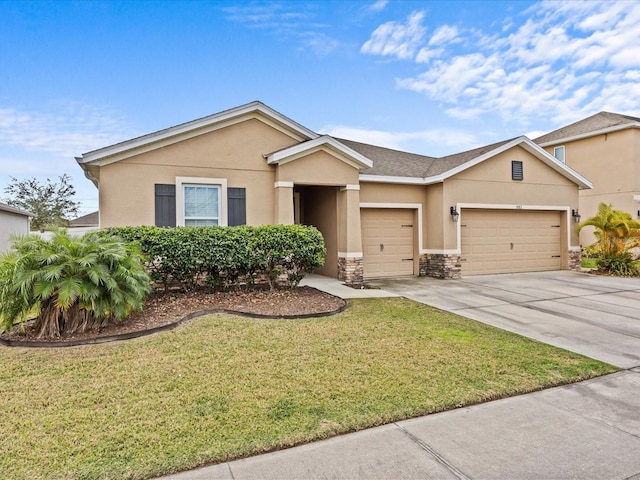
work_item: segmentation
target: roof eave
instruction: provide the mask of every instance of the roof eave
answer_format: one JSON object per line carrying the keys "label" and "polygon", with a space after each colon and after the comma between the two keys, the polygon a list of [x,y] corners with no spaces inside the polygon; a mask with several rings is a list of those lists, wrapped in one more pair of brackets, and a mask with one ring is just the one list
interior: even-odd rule
{"label": "roof eave", "polygon": [[613,126],[588,132],[581,134],[559,138],[560,139],[538,143],[539,146],[544,147],[550,146],[582,139],[614,132],[631,128],[640,128],[640,122],[634,122],[626,124]]}
{"label": "roof eave", "polygon": [[441,174],[429,177],[412,177],[390,176],[363,174],[360,175],[360,180],[365,182],[411,184],[429,185],[430,184],[440,183],[449,178],[507,150],[519,145],[523,146],[527,151],[541,160],[559,173],[573,181],[581,190],[594,188],[592,183],[584,177],[566,165],[560,162],[534,142],[525,136],[520,136],[496,148]]}
{"label": "roof eave", "polygon": [[144,146],[194,131],[248,114],[255,113],[260,113],[270,119],[304,138],[316,139],[319,135],[258,101],[255,101],[244,105],[172,127],[99,149],[85,153],[76,158],[79,164],[91,163]]}
{"label": "roof eave", "polygon": [[371,168],[373,164],[371,160],[328,135],[322,135],[314,139],[286,148],[282,150],[265,155],[268,164],[278,164],[285,163],[287,159],[301,155],[306,151],[310,151],[319,147],[326,147],[331,150],[334,150],[351,159],[356,167],[360,169],[365,168]]}

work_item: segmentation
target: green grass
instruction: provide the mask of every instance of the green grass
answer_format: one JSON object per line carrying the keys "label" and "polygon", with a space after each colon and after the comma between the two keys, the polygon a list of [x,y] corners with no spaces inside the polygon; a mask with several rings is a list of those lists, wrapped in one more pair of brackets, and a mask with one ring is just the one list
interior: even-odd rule
{"label": "green grass", "polygon": [[597,258],[594,258],[582,257],[581,262],[581,267],[584,268],[597,268]]}
{"label": "green grass", "polygon": [[226,315],[203,317],[173,331],[124,342],[72,348],[44,349],[0,348],[0,431],[3,439],[0,466],[3,478],[55,479],[144,478],[275,449],[398,420],[593,377],[615,371],[614,367],[404,299],[355,300],[342,315],[306,320],[256,320]]}

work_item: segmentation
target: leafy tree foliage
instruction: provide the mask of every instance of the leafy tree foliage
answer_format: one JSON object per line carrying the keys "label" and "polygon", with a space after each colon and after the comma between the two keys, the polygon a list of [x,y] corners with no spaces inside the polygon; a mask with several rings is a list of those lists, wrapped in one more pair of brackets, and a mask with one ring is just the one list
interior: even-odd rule
{"label": "leafy tree foliage", "polygon": [[35,327],[39,338],[60,336],[64,332],[73,333],[99,328],[111,322],[126,318],[132,311],[141,309],[143,299],[151,290],[150,279],[142,264],[140,251],[134,243],[125,243],[118,237],[89,233],[81,237],[70,236],[63,228],[55,232],[51,240],[45,240],[35,235],[19,237],[14,242],[11,251],[0,256],[0,327],[7,330],[30,315],[36,316]]}
{"label": "leafy tree foliage", "polygon": [[619,210],[614,210],[611,204],[600,203],[598,207],[598,211],[595,216],[587,219],[578,225],[578,231],[587,226],[592,226],[596,229],[594,234],[598,238],[593,250],[605,254],[614,254],[621,253],[640,244],[640,221],[634,220],[629,213]]}
{"label": "leafy tree foliage", "polygon": [[613,209],[612,204],[599,203],[597,215],[582,222],[578,225],[578,231],[587,226],[595,227],[594,235],[598,238],[596,243],[588,247],[589,251],[595,253],[599,270],[617,275],[634,276],[639,274],[638,267],[628,250],[640,245],[640,221],[634,220],[629,213]]}
{"label": "leafy tree foliage", "polygon": [[52,182],[49,178],[43,183],[34,178],[20,181],[11,176],[12,183],[4,189],[8,196],[5,200],[7,204],[28,211],[34,215],[30,229],[43,231],[51,228],[67,226],[69,218],[77,216],[79,204],[71,199],[75,194],[75,188],[70,184],[71,179],[68,175],[64,174],[59,177],[59,182]]}

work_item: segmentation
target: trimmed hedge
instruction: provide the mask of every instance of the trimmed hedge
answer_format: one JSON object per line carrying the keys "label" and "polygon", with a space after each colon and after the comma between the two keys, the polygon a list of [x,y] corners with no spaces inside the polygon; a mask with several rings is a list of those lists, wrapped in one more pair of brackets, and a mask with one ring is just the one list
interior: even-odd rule
{"label": "trimmed hedge", "polygon": [[146,260],[146,264],[152,279],[166,289],[177,282],[184,290],[189,291],[200,285],[208,285],[218,290],[236,287],[241,284],[250,286],[262,280],[267,281],[272,289],[277,286],[296,287],[307,272],[311,273],[324,264],[325,247],[322,235],[315,227],[296,225],[269,225],[254,227],[247,226],[231,227],[182,227],[170,228],[146,226],[136,227],[113,227],[102,230],[105,234],[118,236],[127,241],[138,243]]}

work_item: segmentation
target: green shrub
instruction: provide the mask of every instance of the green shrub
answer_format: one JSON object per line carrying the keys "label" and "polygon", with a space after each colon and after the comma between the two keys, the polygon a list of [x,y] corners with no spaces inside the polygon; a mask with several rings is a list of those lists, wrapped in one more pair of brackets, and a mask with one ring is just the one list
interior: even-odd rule
{"label": "green shrub", "polygon": [[247,226],[231,227],[188,227],[166,228],[145,226],[141,227],[120,227],[103,230],[103,234],[111,235],[115,234],[128,241],[137,242],[146,258],[146,264],[152,279],[166,289],[172,284],[177,283],[187,292],[204,283],[218,290],[234,288],[241,284],[250,286],[263,278],[273,288],[286,276],[285,286],[296,287],[306,273],[310,273],[323,265],[325,250],[323,237],[315,227],[296,225],[270,225],[254,227]]}
{"label": "green shrub", "polygon": [[623,252],[619,253],[603,253],[596,261],[596,265],[600,271],[622,276],[636,276],[640,275],[640,271],[638,269],[637,264],[630,252]]}
{"label": "green shrub", "polygon": [[1,327],[5,330],[11,329],[14,323],[22,321],[30,314],[37,316],[34,327],[39,337],[56,337],[65,332],[72,333],[97,328],[111,321],[126,318],[134,309],[141,309],[144,296],[151,291],[150,279],[142,265],[140,253],[136,245],[124,242],[119,238],[104,234],[89,233],[81,237],[69,236],[65,230],[58,230],[49,241],[35,235],[16,238],[12,246],[12,250],[0,257],[0,311]]}

